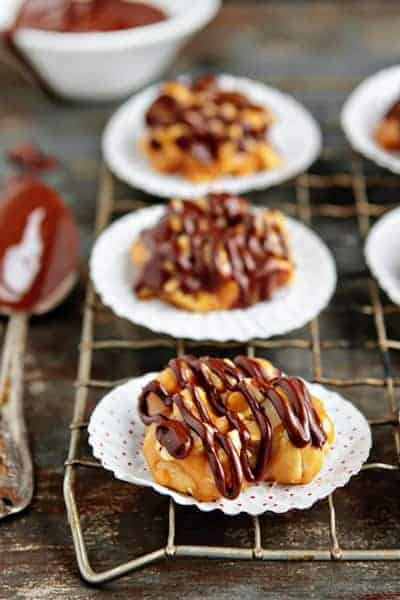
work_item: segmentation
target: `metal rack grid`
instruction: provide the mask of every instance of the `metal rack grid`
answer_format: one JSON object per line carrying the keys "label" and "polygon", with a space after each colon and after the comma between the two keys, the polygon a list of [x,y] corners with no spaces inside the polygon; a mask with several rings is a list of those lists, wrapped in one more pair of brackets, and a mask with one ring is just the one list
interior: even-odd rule
{"label": "metal rack grid", "polygon": [[[164,347],[175,349],[180,355],[188,348],[197,348],[199,343],[162,337],[148,340],[95,340],[96,306],[99,302],[89,282],[85,300],[74,413],[71,425],[71,437],[64,482],[64,495],[78,564],[82,577],[90,583],[97,584],[115,579],[159,559],[177,557],[200,557],[227,559],[284,560],[400,560],[400,539],[398,549],[345,549],[341,547],[337,531],[337,522],[333,494],[327,500],[329,507],[330,548],[325,549],[268,549],[263,547],[259,517],[253,517],[254,544],[252,548],[190,545],[175,545],[175,505],[170,499],[168,515],[168,536],[164,547],[104,571],[94,571],[89,562],[76,500],[75,487],[78,468],[103,467],[97,462],[80,458],[78,451],[83,430],[88,426],[85,418],[89,389],[94,388],[110,389],[122,381],[96,380],[91,378],[93,353],[97,350],[118,349],[139,350]],[[308,325],[309,339],[284,338],[268,340],[252,340],[246,351],[252,356],[259,349],[293,348],[312,352],[313,381],[336,387],[368,386],[385,389],[387,407],[385,414],[369,422],[373,427],[392,425],[397,460],[392,464],[368,462],[363,469],[400,470],[400,410],[396,403],[395,390],[400,384],[400,378],[394,378],[390,365],[389,350],[400,350],[400,340],[388,339],[385,315],[400,313],[400,307],[382,304],[377,283],[365,273],[370,301],[367,305],[355,305],[350,308],[374,319],[377,340],[364,342],[363,348],[379,348],[383,367],[383,378],[370,377],[343,379],[334,379],[323,375],[322,350],[349,348],[349,340],[321,340],[318,317]],[[351,173],[324,175],[303,174],[291,183],[294,201],[281,206],[287,212],[307,223],[315,216],[337,219],[357,218],[359,235],[364,238],[368,231],[371,218],[379,216],[391,207],[368,202],[367,187],[400,187],[400,180],[389,175],[367,176],[363,173],[362,161],[354,154],[351,161]],[[115,200],[113,175],[103,166],[100,174],[96,226],[96,234],[100,233],[114,215],[138,208],[142,204],[132,200]],[[334,187],[349,189],[354,201],[349,205],[310,202],[310,192]],[[243,344],[235,343],[212,344],[220,348],[243,348]]]}

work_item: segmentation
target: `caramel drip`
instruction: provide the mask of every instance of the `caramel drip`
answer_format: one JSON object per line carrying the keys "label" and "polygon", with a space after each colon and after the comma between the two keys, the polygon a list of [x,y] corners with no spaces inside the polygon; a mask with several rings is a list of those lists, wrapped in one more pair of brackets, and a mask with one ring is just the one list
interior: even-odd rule
{"label": "caramel drip", "polygon": [[[140,237],[150,256],[139,274],[134,289],[139,295],[144,289],[149,289],[158,294],[169,278],[175,278],[180,289],[185,293],[195,293],[201,291],[214,291],[227,280],[232,279],[237,282],[240,291],[234,307],[246,307],[258,301],[270,298],[279,278],[287,276],[291,267],[289,250],[281,227],[276,222],[266,223],[262,215],[252,213],[249,204],[242,198],[225,194],[210,196],[205,206],[188,200],[183,203],[171,202],[166,214],[155,227],[144,231]],[[179,232],[174,227],[174,221],[179,223]]]}
{"label": "caramel drip", "polygon": [[[160,444],[176,459],[182,459],[188,456],[193,446],[193,433],[200,437],[217,488],[223,497],[233,499],[239,495],[244,480],[251,482],[264,480],[271,456],[273,427],[261,403],[269,400],[279,416],[291,442],[298,448],[310,444],[321,449],[327,438],[305,385],[300,378],[283,377],[278,370],[276,376],[270,378],[257,360],[239,355],[233,363],[217,358],[185,356],[170,361],[169,366],[175,375],[180,392],[170,395],[157,380],[145,386],[139,400],[139,414],[146,425],[153,423],[157,424],[156,436]],[[253,443],[248,428],[239,414],[229,409],[226,404],[226,392],[240,392],[245,399],[260,433],[260,440],[257,448]],[[230,427],[228,432],[237,431],[241,444],[241,449],[239,454],[228,433],[223,434],[213,424],[207,409],[202,402],[199,389],[204,389],[209,404],[216,416],[226,418]],[[176,405],[183,421],[173,419],[161,414],[149,415],[147,400],[151,393],[155,394],[169,410]],[[189,391],[198,414],[198,417],[189,409],[182,393],[185,389]],[[225,469],[221,456],[221,451],[225,458]]]}

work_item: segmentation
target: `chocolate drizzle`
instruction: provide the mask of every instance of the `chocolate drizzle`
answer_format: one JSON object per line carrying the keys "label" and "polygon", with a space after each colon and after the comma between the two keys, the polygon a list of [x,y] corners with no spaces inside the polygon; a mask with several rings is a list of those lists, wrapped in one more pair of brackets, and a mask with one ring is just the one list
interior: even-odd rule
{"label": "chocolate drizzle", "polygon": [[[263,407],[263,403],[268,402],[274,407],[292,443],[300,448],[310,444],[321,449],[327,439],[320,420],[313,406],[309,392],[301,379],[283,376],[277,369],[272,377],[258,360],[239,355],[233,362],[217,358],[185,356],[169,361],[169,367],[175,375],[180,392],[170,395],[157,379],[144,387],[139,400],[139,411],[141,418],[146,425],[157,424],[156,437],[160,444],[176,459],[183,459],[190,454],[194,442],[193,433],[200,438],[218,490],[226,498],[233,499],[240,493],[243,481],[254,482],[264,480],[271,457],[272,445],[272,424]],[[228,392],[240,392],[244,398],[260,433],[259,443],[255,444],[242,417],[227,406],[227,396]],[[230,430],[224,434],[214,425],[207,408],[201,398],[201,389],[205,392],[209,404],[215,416],[227,418]],[[154,394],[166,409],[150,415],[148,405],[149,395]],[[182,421],[166,416],[174,406],[178,408]],[[233,442],[231,432],[237,431],[241,444],[240,453]],[[192,411],[183,394],[185,390],[189,393],[197,414]],[[227,460],[221,461],[221,449]]]}
{"label": "chocolate drizzle", "polygon": [[138,273],[135,285],[136,294],[145,297],[150,292],[158,296],[171,279],[176,283],[176,287],[185,293],[191,294],[201,291],[216,292],[221,285],[228,280],[233,280],[238,284],[239,290],[234,307],[246,307],[258,301],[270,298],[275,288],[287,282],[293,269],[283,227],[276,212],[268,211],[266,220],[265,214],[252,212],[246,200],[240,197],[226,194],[209,196],[205,201],[171,201],[165,215],[156,226],[141,233],[140,239],[150,257]]}
{"label": "chocolate drizzle", "polygon": [[[189,154],[195,160],[205,165],[211,164],[217,157],[222,146],[228,141],[240,152],[244,151],[255,142],[264,141],[273,118],[268,110],[252,101],[240,92],[225,90],[220,88],[216,76],[206,75],[192,80],[181,80],[177,82],[168,82],[161,93],[151,105],[146,114],[146,124],[151,129],[150,145],[154,151],[162,149],[157,138],[159,129],[177,125],[183,127],[183,133],[176,141],[177,146]],[[181,97],[178,92],[175,96],[170,88],[176,86],[182,86],[188,92]]]}

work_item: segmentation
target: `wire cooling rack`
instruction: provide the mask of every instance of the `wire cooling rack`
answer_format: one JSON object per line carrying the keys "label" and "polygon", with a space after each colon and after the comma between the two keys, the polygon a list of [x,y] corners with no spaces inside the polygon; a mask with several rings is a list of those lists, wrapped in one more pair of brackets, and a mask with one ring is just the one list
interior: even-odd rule
{"label": "wire cooling rack", "polygon": [[[325,549],[296,548],[278,549],[266,549],[263,544],[260,520],[269,516],[253,518],[253,546],[249,548],[175,544],[175,536],[177,531],[175,505],[170,500],[168,514],[168,534],[164,547],[104,571],[95,571],[89,561],[77,500],[77,487],[78,471],[88,468],[102,468],[99,463],[82,457],[81,448],[87,423],[87,409],[89,393],[93,389],[110,389],[122,381],[92,379],[93,354],[99,350],[123,349],[133,351],[167,347],[179,355],[188,349],[193,352],[202,344],[163,337],[147,339],[96,339],[97,311],[100,303],[89,282],[85,300],[74,413],[71,425],[71,437],[64,482],[64,495],[78,564],[82,577],[93,584],[110,581],[162,558],[184,557],[288,561],[293,560],[400,560],[400,539],[396,548],[380,549],[344,549],[340,544],[333,494],[328,498],[329,514],[330,546]],[[369,301],[365,304],[352,303],[343,309],[373,318],[375,337],[361,342],[361,348],[379,350],[382,364],[382,377],[332,378],[324,375],[323,362],[324,351],[334,350],[343,351],[353,347],[350,339],[320,339],[320,317],[309,323],[307,339],[289,336],[268,340],[253,340],[247,347],[248,355],[266,350],[291,349],[311,353],[313,381],[334,387],[383,389],[386,399],[378,416],[370,421],[374,431],[380,426],[388,426],[394,437],[395,456],[392,463],[371,462],[363,466],[364,470],[384,470],[392,472],[400,470],[400,410],[396,400],[396,389],[400,384],[400,378],[393,376],[389,351],[400,350],[400,341],[388,337],[387,322],[388,317],[400,313],[400,307],[382,303],[377,284],[366,271],[358,275],[368,290]],[[394,176],[377,174],[365,175],[362,160],[353,154],[349,160],[349,172],[330,174],[305,174],[290,182],[290,201],[279,205],[283,210],[309,224],[316,218],[332,219],[339,228],[348,220],[355,220],[359,235],[364,239],[368,231],[371,219],[378,217],[394,205],[369,202],[369,191],[379,188],[383,190],[400,190],[400,179]],[[115,181],[104,165],[100,173],[96,227],[96,234],[100,233],[114,216],[138,208],[142,203],[131,200],[117,200],[114,191]],[[323,201],[323,191],[332,190],[333,199],[335,190],[345,190],[350,196],[350,201],[342,204]],[[243,348],[243,344],[221,343],[213,345],[222,349]]]}

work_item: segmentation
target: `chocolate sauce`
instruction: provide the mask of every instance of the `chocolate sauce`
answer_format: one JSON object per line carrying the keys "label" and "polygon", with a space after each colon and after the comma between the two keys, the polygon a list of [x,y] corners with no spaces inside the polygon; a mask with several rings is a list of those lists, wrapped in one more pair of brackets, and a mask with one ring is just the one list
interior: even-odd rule
{"label": "chocolate sauce", "polygon": [[[176,141],[178,146],[189,153],[195,160],[205,165],[212,163],[216,158],[222,145],[229,141],[240,152],[245,151],[248,145],[265,139],[269,125],[267,119],[257,126],[248,122],[241,116],[243,111],[250,109],[261,114],[265,113],[264,107],[256,105],[244,95],[235,91],[227,91],[219,88],[217,79],[211,75],[206,75],[183,84],[195,95],[192,103],[178,101],[178,99],[163,91],[146,112],[146,123],[157,135],[157,128],[180,124],[185,126],[186,133]],[[239,133],[234,140],[229,134],[229,126],[235,126]],[[157,142],[156,138],[150,138],[150,145],[156,150],[153,142]]]}
{"label": "chocolate sauce", "polygon": [[157,295],[164,284],[171,277],[177,280],[179,288],[186,293],[194,293],[200,290],[213,292],[225,281],[231,279],[236,281],[240,290],[235,306],[244,307],[269,298],[276,287],[286,282],[291,268],[290,255],[282,229],[277,222],[266,223],[261,214],[253,213],[249,204],[244,198],[226,194],[210,195],[204,205],[190,201],[170,203],[165,215],[155,227],[142,232],[141,240],[151,257],[138,274],[135,286],[136,293],[150,289]]}
{"label": "chocolate sauce", "polygon": [[[157,424],[156,436],[160,444],[176,459],[183,459],[190,454],[193,444],[193,433],[200,437],[217,488],[223,497],[233,499],[239,495],[244,481],[253,482],[264,480],[271,457],[272,445],[272,424],[261,403],[268,402],[274,407],[292,443],[300,448],[310,444],[321,449],[327,439],[319,418],[313,406],[309,392],[301,379],[282,376],[278,369],[272,378],[257,360],[239,355],[233,363],[217,358],[185,356],[170,361],[169,366],[175,374],[180,391],[172,396],[156,380],[145,386],[139,400],[139,414],[146,425]],[[238,413],[228,410],[225,398],[228,391],[241,393],[245,399],[260,432],[260,440],[258,446],[253,443],[248,428]],[[160,414],[149,414],[147,401],[150,394],[155,394],[169,410],[175,404],[179,410],[182,422]],[[202,388],[215,415],[226,417],[230,430],[224,435],[214,426],[198,392]],[[187,406],[183,394],[184,389],[189,391],[198,415],[194,414]],[[234,431],[238,433],[241,444],[240,455],[229,434]],[[220,457],[221,449],[227,459],[225,469]]]}
{"label": "chocolate sauce", "polygon": [[19,168],[36,174],[53,169],[57,164],[56,158],[50,155],[45,154],[38,146],[32,143],[24,143],[18,145],[8,152],[7,156],[9,160],[19,167]]}
{"label": "chocolate sauce", "polygon": [[81,33],[115,31],[148,25],[160,22],[167,18],[166,13],[159,8],[148,3],[134,2],[123,0],[25,0],[19,12],[13,29],[31,28],[35,29],[65,33],[66,32]]}
{"label": "chocolate sauce", "polygon": [[30,311],[43,302],[54,293],[66,278],[77,269],[79,245],[77,229],[71,213],[56,192],[41,182],[30,179],[25,179],[10,184],[0,201],[0,307],[8,309]]}

